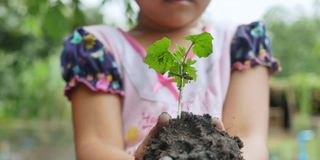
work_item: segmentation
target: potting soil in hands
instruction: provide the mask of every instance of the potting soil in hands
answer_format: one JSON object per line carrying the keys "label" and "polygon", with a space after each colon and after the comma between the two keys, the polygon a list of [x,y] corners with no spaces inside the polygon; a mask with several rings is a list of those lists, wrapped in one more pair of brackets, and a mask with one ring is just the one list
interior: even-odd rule
{"label": "potting soil in hands", "polygon": [[147,147],[143,160],[243,160],[241,149],[243,145],[242,141],[237,137],[229,136],[227,132],[217,130],[214,125],[211,116],[207,114],[202,116],[198,115],[193,115],[192,113],[182,112],[181,118],[175,119],[171,119],[168,126],[162,128],[157,136],[151,139]]}

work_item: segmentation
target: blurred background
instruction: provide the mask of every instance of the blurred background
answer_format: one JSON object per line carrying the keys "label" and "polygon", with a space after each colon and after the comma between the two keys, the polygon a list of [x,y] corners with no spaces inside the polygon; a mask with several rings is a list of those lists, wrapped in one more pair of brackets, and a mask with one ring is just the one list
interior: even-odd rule
{"label": "blurred background", "polygon": [[[62,47],[62,39],[78,26],[94,24],[109,24],[123,28],[128,29],[135,24],[138,8],[132,0],[0,0],[0,160],[23,160],[27,159],[66,160],[74,159],[72,128],[70,116],[70,106],[63,94],[63,82],[60,73],[59,57]],[[250,0],[214,0],[205,15],[203,20],[213,23],[247,23],[262,18],[267,24],[272,41],[274,54],[282,63],[283,71],[271,78],[270,135],[269,133],[270,160],[291,160],[300,159],[306,154],[310,160],[319,160],[320,154],[320,20],[320,0],[266,0],[262,1]]]}

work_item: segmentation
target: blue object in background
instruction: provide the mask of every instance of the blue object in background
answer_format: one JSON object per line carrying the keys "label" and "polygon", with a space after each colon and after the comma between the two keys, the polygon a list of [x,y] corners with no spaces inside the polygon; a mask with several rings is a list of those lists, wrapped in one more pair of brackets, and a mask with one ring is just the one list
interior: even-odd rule
{"label": "blue object in background", "polygon": [[311,140],[312,138],[313,140],[314,134],[312,130],[302,130],[304,131],[300,131],[298,134],[299,150],[299,160],[308,160],[308,155],[306,146],[306,142]]}

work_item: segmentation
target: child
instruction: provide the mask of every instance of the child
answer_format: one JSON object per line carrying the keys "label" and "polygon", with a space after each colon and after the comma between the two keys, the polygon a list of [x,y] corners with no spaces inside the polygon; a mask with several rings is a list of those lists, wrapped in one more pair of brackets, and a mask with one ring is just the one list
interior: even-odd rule
{"label": "child", "polygon": [[183,46],[190,46],[182,37],[191,34],[198,34],[204,31],[211,32],[214,38],[214,53],[206,59],[199,59],[196,65],[198,72],[198,80],[185,87],[183,110],[198,114],[208,113],[215,117],[221,118],[225,127],[231,135],[238,135],[244,142],[244,155],[247,160],[266,160],[268,156],[266,143],[268,126],[268,74],[279,70],[279,64],[271,57],[270,42],[265,33],[265,26],[260,22],[255,22],[248,25],[242,25],[232,29],[220,28],[216,26],[206,26],[199,21],[200,17],[210,2],[210,0],[137,0],[140,10],[137,26],[128,32],[105,25],[84,27],[77,29],[64,43],[64,50],[61,56],[61,62],[63,69],[63,77],[66,82],[65,95],[71,100],[77,158],[94,160],[99,159],[123,160],[134,159],[133,155],[139,145],[147,136],[152,127],[157,123],[158,117],[162,112],[166,112],[175,117],[177,112],[177,102],[178,92],[172,80],[161,75],[150,69],[144,64],[145,48],[157,40],[166,37],[172,39],[173,44],[179,44]]}

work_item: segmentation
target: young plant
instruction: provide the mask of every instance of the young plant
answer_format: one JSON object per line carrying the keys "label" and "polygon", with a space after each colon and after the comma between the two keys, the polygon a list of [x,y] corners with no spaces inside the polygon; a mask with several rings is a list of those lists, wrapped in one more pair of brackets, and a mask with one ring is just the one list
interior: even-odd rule
{"label": "young plant", "polygon": [[174,77],[177,87],[179,91],[178,110],[178,116],[180,119],[182,108],[182,103],[183,89],[186,84],[193,80],[197,80],[197,70],[193,66],[197,61],[193,59],[186,59],[192,49],[193,54],[200,58],[207,57],[211,54],[213,49],[212,42],[213,38],[210,33],[204,32],[197,35],[189,35],[183,38],[186,40],[191,41],[191,45],[187,49],[177,44],[173,52],[170,52],[169,49],[171,44],[171,40],[167,38],[164,38],[155,42],[147,48],[147,55],[144,62],[151,68],[165,76],[166,72],[168,77]]}

